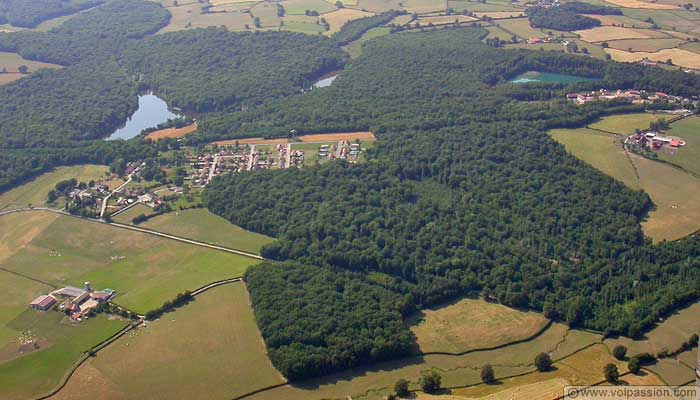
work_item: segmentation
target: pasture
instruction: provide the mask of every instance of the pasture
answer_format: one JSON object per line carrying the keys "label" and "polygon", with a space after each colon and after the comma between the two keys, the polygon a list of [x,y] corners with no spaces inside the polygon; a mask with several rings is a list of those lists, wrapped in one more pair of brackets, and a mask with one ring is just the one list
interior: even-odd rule
{"label": "pasture", "polygon": [[525,11],[499,11],[497,12],[477,12],[473,14],[478,18],[482,19],[485,17],[497,19],[520,18],[525,16]]}
{"label": "pasture", "polygon": [[602,25],[607,26],[614,26],[636,28],[651,28],[652,24],[648,22],[638,20],[627,16],[621,15],[606,15],[584,14],[586,16],[600,21]]}
{"label": "pasture", "polygon": [[579,35],[582,40],[592,43],[626,39],[642,39],[663,38],[667,38],[670,36],[662,32],[645,29],[638,29],[614,26],[603,26],[584,30],[574,31],[575,34]]}
{"label": "pasture", "polygon": [[589,125],[590,128],[621,135],[631,134],[635,132],[635,129],[648,129],[650,124],[662,118],[668,118],[668,117],[660,114],[644,113],[631,113],[629,114],[621,114],[602,117],[601,119]]}
{"label": "pasture", "polygon": [[634,52],[654,52],[665,49],[670,49],[675,48],[684,43],[684,40],[676,38],[667,38],[663,39],[626,39],[608,42],[610,48]]}
{"label": "pasture", "polygon": [[[268,2],[260,2],[250,7],[250,16],[259,18],[261,23],[261,27],[279,28],[282,19],[278,16],[276,4]],[[252,17],[251,19],[250,26],[253,27]],[[303,11],[300,13],[303,15]],[[290,14],[289,12],[286,13]]]}
{"label": "pasture", "polygon": [[626,62],[631,63],[638,62],[644,59],[648,59],[652,61],[665,62],[671,59],[674,65],[686,68],[697,69],[700,65],[700,54],[685,50],[676,48],[670,49],[664,49],[654,52],[631,52],[609,48],[604,50],[611,56],[613,60],[620,62]]}
{"label": "pasture", "polygon": [[656,10],[640,9],[624,8],[622,10],[624,15],[642,21],[644,21],[650,18],[667,34],[678,37],[684,35],[680,38],[684,39],[688,38],[689,34],[696,36],[700,33],[700,22],[697,18],[698,14],[694,12],[675,10]]}
{"label": "pasture", "polygon": [[448,7],[453,9],[457,12],[471,11],[474,12],[495,12],[520,11],[523,9],[502,2],[488,1],[482,3],[477,1],[463,0],[448,0]]}
{"label": "pasture", "polygon": [[387,35],[391,33],[391,28],[387,27],[376,27],[378,28],[373,28],[364,33],[359,39],[346,45],[342,47],[352,58],[356,58],[360,56],[362,52],[362,45],[366,42],[373,39]]}
{"label": "pasture", "polygon": [[166,9],[172,14],[171,22],[157,33],[164,33],[196,28],[204,28],[212,26],[223,26],[232,31],[246,30],[245,26],[253,27],[253,22],[252,17],[248,14],[241,11],[246,6],[240,5],[241,10],[226,9],[221,12],[202,13],[202,8],[203,4],[194,2],[183,4],[176,6],[171,6]]}
{"label": "pasture", "polygon": [[28,309],[7,324],[17,332],[36,337],[41,348],[28,354],[0,363],[0,397],[6,400],[19,400],[36,397],[47,393],[58,385],[72,366],[85,355],[83,353],[120,330],[126,325],[126,321],[107,317],[102,315],[83,321],[77,326],[64,321],[64,313],[54,312],[39,312]]}
{"label": "pasture", "polygon": [[449,15],[445,16],[430,16],[420,17],[414,22],[418,22],[423,26],[431,24],[437,26],[442,25],[446,25],[458,23],[463,23],[476,21],[477,19],[473,17],[461,15]]}
{"label": "pasture", "polygon": [[[336,7],[323,0],[285,0],[280,3],[284,8],[287,15],[305,15],[306,10],[315,11],[320,14],[324,14],[336,10]],[[271,5],[275,6],[274,3]]]}
{"label": "pasture", "polygon": [[521,312],[502,305],[474,299],[463,299],[457,302],[437,308],[423,310],[410,317],[406,321],[415,337],[422,353],[435,352],[443,352],[458,353],[481,348],[489,348],[529,338],[541,331],[547,325],[547,320],[540,314],[532,312]]}
{"label": "pasture", "polygon": [[446,1],[442,0],[404,0],[402,2],[403,8],[410,13],[423,14],[427,13],[440,12],[446,12]]}
{"label": "pasture", "polygon": [[134,218],[141,214],[148,215],[154,213],[153,209],[149,207],[144,204],[138,204],[116,215],[112,216],[112,220],[115,222],[125,224],[131,224],[133,219]]}
{"label": "pasture", "polygon": [[[319,23],[315,19],[316,22],[305,22],[292,20],[295,18],[303,17],[301,16],[294,15],[292,16],[286,16],[282,18],[284,25],[280,29],[288,31],[297,32],[308,34],[321,34],[326,32],[324,26]],[[313,17],[309,17],[307,18],[314,19]]]}
{"label": "pasture", "polygon": [[667,154],[663,152],[658,153],[660,159],[670,162],[696,174],[700,174],[700,117],[693,116],[676,121],[670,125],[671,129],[668,132],[669,135],[680,137],[686,142],[686,146],[676,151],[675,154]]}
{"label": "pasture", "polygon": [[95,357],[79,368],[66,387],[51,399],[145,399],[149,398],[178,399],[229,399],[263,387],[285,382],[283,378],[273,367],[267,357],[262,339],[256,325],[245,286],[240,282],[217,287],[198,296],[196,300],[125,336],[103,350]]}
{"label": "pasture", "polygon": [[103,178],[108,171],[108,167],[96,165],[80,165],[69,167],[59,167],[50,172],[45,173],[22,185],[0,194],[0,210],[3,210],[26,207],[30,204],[33,206],[40,206],[46,204],[46,197],[48,192],[53,189],[59,181],[75,178],[79,181],[86,182]]}
{"label": "pasture", "polygon": [[257,254],[262,246],[273,241],[273,238],[245,230],[212,213],[205,209],[189,209],[165,214],[152,218],[140,225],[142,227],[183,237]]}
{"label": "pasture", "polygon": [[647,2],[636,0],[606,0],[606,2],[622,7],[629,8],[636,8],[654,10],[675,10],[680,8],[675,5],[656,3]]}
{"label": "pasture", "polygon": [[402,9],[402,0],[358,0],[357,4],[354,8],[369,12],[378,13],[393,10],[397,10]]}
{"label": "pasture", "polygon": [[347,8],[343,8],[324,14],[323,18],[324,17],[330,26],[329,35],[339,31],[343,25],[350,21],[362,18],[373,15],[374,14],[354,9]]}
{"label": "pasture", "polygon": [[[25,246],[3,262],[5,268],[59,286],[69,285],[80,286],[86,281],[91,281],[96,288],[110,288],[117,291],[115,303],[142,314],[159,307],[166,301],[187,290],[193,290],[214,281],[241,276],[249,266],[258,261],[253,259],[145,234],[65,216],[59,216]],[[55,217],[46,212],[37,212],[50,218]]]}
{"label": "pasture", "polygon": [[604,173],[623,183],[634,190],[642,189],[650,196],[656,207],[642,223],[643,232],[655,241],[680,239],[700,229],[700,209],[694,199],[700,196],[700,179],[670,166],[634,155],[627,156],[622,148],[618,138],[587,129],[581,129],[561,129],[551,131],[551,135],[555,140],[564,145],[567,151]]}
{"label": "pasture", "polygon": [[518,18],[516,19],[507,19],[495,21],[494,23],[510,33],[524,39],[535,38],[544,38],[549,35],[545,32],[531,27],[528,18]]}
{"label": "pasture", "polygon": [[197,123],[192,124],[181,128],[168,128],[152,132],[146,135],[146,139],[157,141],[161,139],[168,138],[177,138],[185,136],[193,133],[197,131]]}

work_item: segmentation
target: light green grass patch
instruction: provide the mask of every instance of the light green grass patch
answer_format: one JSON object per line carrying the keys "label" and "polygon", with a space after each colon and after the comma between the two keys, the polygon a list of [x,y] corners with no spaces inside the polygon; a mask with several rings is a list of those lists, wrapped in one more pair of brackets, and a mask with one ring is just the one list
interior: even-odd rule
{"label": "light green grass patch", "polygon": [[671,128],[668,132],[669,135],[679,137],[686,142],[686,146],[678,149],[672,154],[661,152],[657,153],[660,159],[670,162],[696,174],[700,174],[700,117],[693,116],[675,122],[671,124]]}
{"label": "light green grass patch", "polygon": [[347,45],[342,47],[353,59],[360,56],[362,52],[362,47],[364,43],[373,39],[380,37],[385,36],[391,33],[391,28],[385,27],[377,27],[369,30],[361,37],[357,40]]}
{"label": "light green grass patch", "polygon": [[633,134],[637,128],[641,130],[649,128],[649,124],[658,120],[661,118],[667,118],[660,114],[642,113],[632,113],[630,114],[624,114],[605,116],[598,121],[589,125],[590,128],[604,131],[616,134],[625,135]]}
{"label": "light green grass patch", "polygon": [[148,215],[154,213],[153,209],[143,204],[138,204],[125,211],[120,213],[112,218],[114,222],[125,224],[131,224],[133,219],[141,214]]}
{"label": "light green grass patch", "polygon": [[111,288],[117,291],[116,303],[142,314],[159,307],[166,301],[187,290],[193,290],[214,281],[242,276],[248,266],[255,264],[257,260],[220,251],[201,247],[98,223],[61,216],[31,241],[29,245],[5,261],[5,267],[60,286],[65,285],[81,286],[85,281],[90,281],[95,288]]}
{"label": "light green grass patch", "polygon": [[273,241],[273,238],[245,230],[212,213],[205,209],[191,209],[176,212],[172,212],[155,217],[141,224],[142,227],[196,240],[258,254],[262,246]]}
{"label": "light green grass patch", "polygon": [[318,34],[322,33],[326,31],[324,27],[320,24],[300,22],[294,21],[284,22],[283,30],[308,34]]}
{"label": "light green grass patch", "polygon": [[114,393],[114,397],[134,399],[165,398],[173,400],[206,399],[226,399],[242,395],[248,392],[284,382],[283,378],[273,367],[267,357],[262,339],[259,333],[244,284],[239,282],[218,287],[197,296],[196,300],[139,329],[135,334],[126,336],[100,352],[98,356],[79,369],[56,400],[65,399],[99,398],[106,393]]}
{"label": "light green grass patch", "polygon": [[333,11],[336,7],[323,0],[285,0],[280,3],[284,8],[287,15],[305,15],[306,10],[315,11],[321,14]]}
{"label": "light green grass patch", "polygon": [[32,398],[46,393],[57,386],[72,366],[83,356],[84,352],[123,328],[126,324],[125,320],[109,319],[103,315],[84,321],[77,325],[73,325],[63,321],[66,317],[61,313],[52,311],[44,313],[28,310],[9,323],[15,330],[30,330],[40,337],[46,338],[48,344],[46,348],[0,364],[0,397],[6,400],[16,400]]}
{"label": "light green grass patch", "polygon": [[80,165],[82,166],[62,167],[56,168],[54,171],[43,174],[28,182],[23,185],[10,190],[0,195],[0,210],[19,208],[26,207],[29,203],[33,206],[40,206],[45,204],[47,193],[55,187],[56,183],[68,179],[75,178],[79,181],[86,182],[103,178],[109,167],[96,165]]}

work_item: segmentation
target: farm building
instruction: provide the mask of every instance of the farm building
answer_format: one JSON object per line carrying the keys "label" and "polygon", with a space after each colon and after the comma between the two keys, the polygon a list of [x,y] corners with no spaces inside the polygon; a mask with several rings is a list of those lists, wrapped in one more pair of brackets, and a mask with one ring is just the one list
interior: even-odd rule
{"label": "farm building", "polygon": [[49,295],[43,295],[38,297],[30,303],[30,307],[36,310],[46,311],[52,307],[56,303],[56,299]]}

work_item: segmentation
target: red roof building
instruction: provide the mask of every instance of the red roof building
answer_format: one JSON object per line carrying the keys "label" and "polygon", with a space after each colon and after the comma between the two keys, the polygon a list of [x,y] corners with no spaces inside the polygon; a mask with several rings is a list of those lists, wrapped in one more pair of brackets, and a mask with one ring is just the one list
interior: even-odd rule
{"label": "red roof building", "polygon": [[56,299],[51,296],[45,295],[40,296],[30,303],[30,307],[37,310],[45,311],[49,309],[56,303]]}

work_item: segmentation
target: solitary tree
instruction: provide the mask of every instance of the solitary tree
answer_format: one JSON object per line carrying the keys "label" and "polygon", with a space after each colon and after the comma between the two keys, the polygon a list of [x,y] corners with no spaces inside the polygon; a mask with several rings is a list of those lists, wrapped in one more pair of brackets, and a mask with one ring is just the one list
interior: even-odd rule
{"label": "solitary tree", "polygon": [[640,367],[641,368],[639,359],[636,357],[632,357],[628,363],[628,370],[632,373],[636,374],[640,371]]}
{"label": "solitary tree", "polygon": [[618,346],[615,346],[612,352],[615,358],[619,360],[624,360],[626,356],[627,350],[626,346],[620,345],[616,345]]}
{"label": "solitary tree", "polygon": [[616,365],[614,364],[607,364],[604,368],[604,375],[606,380],[610,383],[617,383],[619,379],[620,375],[619,371]]}
{"label": "solitary tree", "polygon": [[552,361],[550,356],[546,353],[541,353],[536,356],[534,363],[538,371],[543,372],[550,370],[552,366]]}
{"label": "solitary tree", "polygon": [[422,374],[420,381],[420,384],[423,391],[427,393],[435,393],[440,390],[441,386],[441,375],[435,371],[430,371]]}
{"label": "solitary tree", "polygon": [[487,364],[482,367],[481,372],[481,378],[484,383],[491,383],[495,381],[495,374],[493,369],[491,365]]}
{"label": "solitary tree", "polygon": [[403,379],[399,379],[395,384],[394,389],[396,396],[401,397],[408,397],[410,393],[409,390],[409,383],[407,380]]}
{"label": "solitary tree", "polygon": [[19,73],[23,74],[27,74],[29,70],[29,67],[25,65],[22,65],[18,67],[18,69]]}

